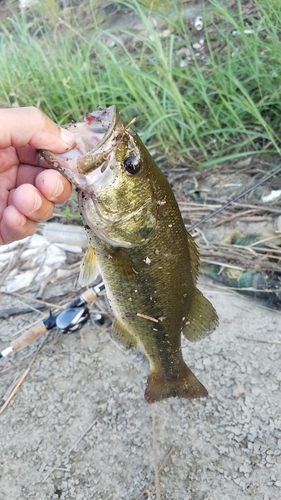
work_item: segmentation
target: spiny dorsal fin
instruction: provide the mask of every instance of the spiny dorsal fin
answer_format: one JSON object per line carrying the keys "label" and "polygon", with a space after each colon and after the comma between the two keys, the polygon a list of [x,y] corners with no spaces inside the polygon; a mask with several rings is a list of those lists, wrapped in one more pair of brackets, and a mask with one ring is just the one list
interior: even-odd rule
{"label": "spiny dorsal fin", "polygon": [[191,271],[194,284],[196,284],[198,275],[199,263],[199,255],[196,243],[190,233],[187,231],[186,233],[189,251],[191,267]]}
{"label": "spiny dorsal fin", "polygon": [[95,251],[92,247],[88,247],[81,264],[81,268],[79,278],[79,282],[81,286],[87,286],[94,282],[97,277],[100,273],[100,271]]}
{"label": "spiny dorsal fin", "polygon": [[216,312],[209,300],[204,297],[200,291],[196,287],[190,311],[188,316],[188,320],[185,325],[183,329],[183,333],[188,340],[192,342],[198,341],[212,333],[214,329],[218,326],[218,317]]}

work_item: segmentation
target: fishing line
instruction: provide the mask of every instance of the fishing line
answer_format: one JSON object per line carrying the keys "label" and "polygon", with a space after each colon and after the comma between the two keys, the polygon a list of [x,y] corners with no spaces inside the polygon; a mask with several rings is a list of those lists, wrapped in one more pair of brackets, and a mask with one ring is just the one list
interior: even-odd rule
{"label": "fishing line", "polygon": [[247,194],[255,188],[259,186],[271,178],[275,175],[281,172],[281,167],[279,167],[267,176],[248,188],[246,189],[236,196],[232,198],[217,209],[211,212],[207,215],[201,219],[199,221],[188,227],[188,231],[190,231],[197,227],[201,224],[220,212],[230,205],[235,202],[240,198]]}

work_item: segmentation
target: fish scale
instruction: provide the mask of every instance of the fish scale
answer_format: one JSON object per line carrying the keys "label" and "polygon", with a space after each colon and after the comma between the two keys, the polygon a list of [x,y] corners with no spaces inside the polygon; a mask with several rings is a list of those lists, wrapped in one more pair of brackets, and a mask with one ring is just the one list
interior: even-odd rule
{"label": "fish scale", "polygon": [[[198,268],[198,252],[192,236],[186,232],[180,211],[169,183],[135,132],[123,124],[116,107],[112,106],[94,112],[87,116],[85,122],[70,127],[77,137],[80,149],[63,155],[55,155],[47,151],[41,151],[42,155],[53,168],[57,168],[77,187],[79,206],[88,237],[89,245],[81,266],[80,281],[82,285],[89,285],[100,272],[105,283],[110,305],[115,317],[111,334],[126,348],[141,346],[149,359],[150,369],[145,394],[146,400],[151,403],[170,397],[182,397],[189,398],[206,396],[207,392],[188,367],[183,359],[181,347],[181,332],[191,341],[199,340],[212,332],[218,323],[217,315],[212,305],[196,287]],[[89,137],[93,138],[93,147],[89,149]],[[83,147],[83,135],[88,138]],[[95,138],[95,126],[98,134]]]}

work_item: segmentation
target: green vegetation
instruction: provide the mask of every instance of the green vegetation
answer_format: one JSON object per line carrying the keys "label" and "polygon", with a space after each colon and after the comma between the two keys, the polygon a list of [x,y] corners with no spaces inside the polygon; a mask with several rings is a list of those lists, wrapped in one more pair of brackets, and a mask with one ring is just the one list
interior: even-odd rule
{"label": "green vegetation", "polygon": [[189,24],[181,11],[189,5],[178,1],[169,2],[169,7],[160,10],[159,3],[139,2],[135,0],[113,2],[118,10],[138,14],[142,31],[130,30],[130,26],[118,29],[110,25],[110,16],[95,0],[80,2],[75,7],[61,11],[56,0],[47,0],[31,13],[13,14],[0,25],[0,101],[14,105],[38,105],[51,117],[60,123],[81,119],[84,114],[99,106],[118,104],[124,120],[130,121],[136,115],[136,128],[144,140],[152,139],[153,147],[173,165],[206,166],[228,158],[260,152],[280,152],[280,127],[281,105],[280,93],[281,67],[281,2],[276,0],[257,0],[255,16],[242,13],[242,1],[237,0],[237,10],[228,11],[220,1],[213,0],[210,8],[204,12],[204,29],[197,33],[193,22]]}

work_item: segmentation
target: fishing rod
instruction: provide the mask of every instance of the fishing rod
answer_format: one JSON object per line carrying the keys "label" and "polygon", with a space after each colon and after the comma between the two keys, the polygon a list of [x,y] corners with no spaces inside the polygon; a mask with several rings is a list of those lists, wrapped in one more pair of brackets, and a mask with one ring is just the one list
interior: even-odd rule
{"label": "fishing rod", "polygon": [[[105,288],[104,282],[100,282],[99,284],[88,289],[63,310],[60,312],[54,315],[50,312],[48,317],[25,332],[11,343],[11,345],[0,352],[0,358],[6,357],[11,353],[27,345],[44,334],[47,331],[56,327],[64,334],[75,332],[79,330],[88,320],[90,316],[89,308],[86,305],[96,300]],[[97,323],[101,325],[104,323],[104,317],[100,313],[91,315],[92,319]]]}
{"label": "fishing rod", "polygon": [[210,212],[210,213],[201,219],[197,222],[188,227],[188,231],[190,231],[194,229],[204,222],[208,220],[225,209],[227,207],[242,197],[247,194],[255,188],[259,186],[271,178],[275,175],[281,172],[281,167],[279,167],[264,178],[263,178],[259,181],[253,185],[246,189],[223,204],[222,206],[215,210]]}
{"label": "fishing rod", "polygon": [[11,316],[28,313],[30,312],[34,312],[34,310],[39,310],[46,309],[47,306],[45,304],[41,304],[34,307],[25,307],[21,308],[17,307],[13,307],[5,309],[0,310],[0,319],[6,319],[10,317]]}

